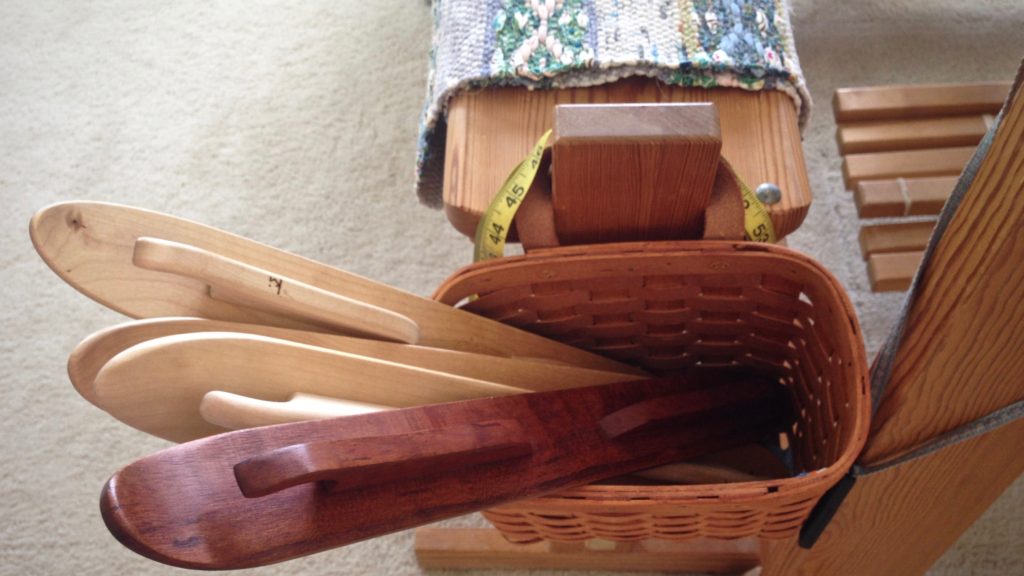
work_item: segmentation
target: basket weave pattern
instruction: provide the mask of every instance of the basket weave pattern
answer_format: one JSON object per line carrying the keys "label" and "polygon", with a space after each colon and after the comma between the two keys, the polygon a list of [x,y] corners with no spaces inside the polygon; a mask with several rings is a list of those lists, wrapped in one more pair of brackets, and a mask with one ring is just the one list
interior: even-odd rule
{"label": "basket weave pattern", "polygon": [[463,306],[467,310],[648,369],[655,374],[671,374],[690,367],[746,366],[776,378],[789,389],[797,420],[787,436],[799,476],[767,481],[712,485],[666,486],[587,486],[486,511],[485,516],[512,541],[658,538],[680,540],[699,537],[735,538],[749,536],[784,538],[795,534],[821,495],[842,476],[863,444],[867,426],[867,370],[860,330],[847,298],[832,276],[809,258],[788,250],[762,244],[706,242],[648,243],[558,248],[466,267],[440,288],[436,298],[452,304],[473,293],[480,297]]}

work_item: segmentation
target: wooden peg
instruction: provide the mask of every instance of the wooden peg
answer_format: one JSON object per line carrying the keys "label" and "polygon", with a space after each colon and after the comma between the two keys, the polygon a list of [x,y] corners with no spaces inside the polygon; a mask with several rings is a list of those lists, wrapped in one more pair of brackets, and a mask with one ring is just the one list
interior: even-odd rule
{"label": "wooden peg", "polygon": [[563,244],[666,239],[695,239],[701,237],[703,216],[709,201],[722,146],[717,109],[713,104],[566,105],[555,107],[555,139],[553,150],[552,196],[558,237]]}
{"label": "wooden peg", "polygon": [[460,468],[528,456],[532,451],[530,443],[519,424],[512,419],[459,425],[439,430],[385,436],[314,442],[292,445],[249,458],[234,466],[235,477],[242,492],[248,498],[262,497],[294,486],[312,482],[325,482],[334,487],[348,489],[385,483],[399,479],[428,475],[437,470],[444,470],[448,473]]}

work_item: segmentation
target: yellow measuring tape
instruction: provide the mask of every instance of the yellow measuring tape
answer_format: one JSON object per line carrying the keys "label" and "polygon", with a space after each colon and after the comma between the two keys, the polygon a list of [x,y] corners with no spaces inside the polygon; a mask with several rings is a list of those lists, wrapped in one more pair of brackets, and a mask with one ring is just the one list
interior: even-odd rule
{"label": "yellow measuring tape", "polygon": [[744,222],[745,240],[749,241],[767,243],[775,243],[777,240],[772,221],[768,212],[763,203],[759,200],[754,192],[733,172],[742,193],[744,213]]}
{"label": "yellow measuring tape", "polygon": [[506,180],[482,217],[478,224],[475,235],[474,262],[502,257],[506,240],[514,217],[534,180],[539,167],[546,143],[552,131],[548,130],[541,137],[534,146],[530,153],[512,172]]}
{"label": "yellow measuring tape", "polygon": [[[530,153],[511,173],[479,221],[475,235],[474,262],[502,257],[506,241],[513,219],[535,178],[546,143],[552,131],[548,130],[541,137],[534,146]],[[749,241],[771,243],[776,242],[776,235],[768,211],[756,195],[740,178],[736,176],[743,197],[745,239]]]}

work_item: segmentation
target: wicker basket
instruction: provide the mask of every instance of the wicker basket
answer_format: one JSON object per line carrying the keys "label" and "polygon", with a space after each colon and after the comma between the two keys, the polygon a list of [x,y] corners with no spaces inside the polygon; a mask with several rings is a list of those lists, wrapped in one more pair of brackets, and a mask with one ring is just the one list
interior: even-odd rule
{"label": "wicker basket", "polygon": [[867,368],[859,325],[843,289],[823,267],[804,255],[780,247],[740,242],[700,241],[595,245],[536,250],[524,256],[484,262],[463,268],[449,279],[434,297],[453,306],[476,294],[480,297],[461,306],[467,310],[649,369],[656,374],[670,374],[691,366],[742,365],[763,371],[788,386],[798,420],[787,434],[798,475],[767,481],[705,485],[622,486],[592,485],[491,509],[484,514],[511,541],[610,539],[614,540],[764,537],[781,539],[795,535],[818,499],[849,469],[866,438],[869,415]]}

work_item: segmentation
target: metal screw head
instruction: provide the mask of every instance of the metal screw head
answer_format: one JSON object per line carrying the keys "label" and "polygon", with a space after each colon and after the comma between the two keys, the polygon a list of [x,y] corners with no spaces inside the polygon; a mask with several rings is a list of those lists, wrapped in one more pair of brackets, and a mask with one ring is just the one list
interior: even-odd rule
{"label": "metal screw head", "polygon": [[768,205],[772,205],[781,201],[782,194],[780,188],[775,184],[770,182],[766,182],[759,185],[755,190],[755,194],[762,203]]}

